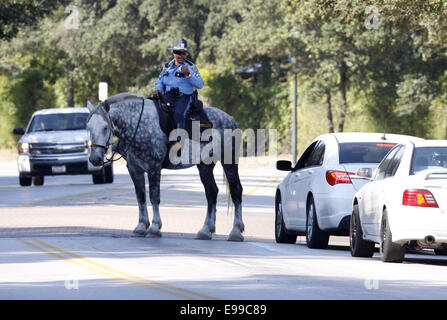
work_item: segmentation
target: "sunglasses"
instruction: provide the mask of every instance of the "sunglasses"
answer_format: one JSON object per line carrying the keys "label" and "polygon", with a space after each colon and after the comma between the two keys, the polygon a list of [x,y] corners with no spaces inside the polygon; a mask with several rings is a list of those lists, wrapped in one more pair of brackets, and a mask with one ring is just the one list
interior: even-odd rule
{"label": "sunglasses", "polygon": [[181,55],[185,55],[188,53],[185,51],[173,51],[174,54]]}

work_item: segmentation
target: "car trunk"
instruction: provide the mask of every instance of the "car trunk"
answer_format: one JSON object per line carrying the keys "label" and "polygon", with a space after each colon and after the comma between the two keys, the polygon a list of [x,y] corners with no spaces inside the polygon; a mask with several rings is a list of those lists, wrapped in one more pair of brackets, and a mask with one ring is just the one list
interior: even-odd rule
{"label": "car trunk", "polygon": [[445,213],[447,213],[447,173],[440,174],[434,173],[428,175],[423,184],[423,188],[428,190],[432,193],[436,200],[440,209]]}

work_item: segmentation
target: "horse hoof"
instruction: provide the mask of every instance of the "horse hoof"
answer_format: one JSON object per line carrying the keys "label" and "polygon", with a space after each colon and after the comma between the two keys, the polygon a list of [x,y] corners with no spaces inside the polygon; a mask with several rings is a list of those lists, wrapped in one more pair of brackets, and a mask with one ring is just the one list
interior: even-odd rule
{"label": "horse hoof", "polygon": [[210,240],[212,239],[212,235],[211,232],[199,231],[197,234],[195,239],[200,240]]}
{"label": "horse hoof", "polygon": [[243,242],[244,240],[244,238],[240,231],[233,231],[229,234],[228,241],[232,241]]}
{"label": "horse hoof", "polygon": [[144,227],[139,226],[135,228],[133,232],[135,236],[140,236],[144,237],[146,234],[146,228]]}
{"label": "horse hoof", "polygon": [[135,237],[145,237],[146,235],[146,233],[143,233],[133,232],[132,236]]}
{"label": "horse hoof", "polygon": [[158,238],[162,237],[162,234],[158,228],[154,228],[150,227],[147,232],[146,234],[152,237],[158,237]]}
{"label": "horse hoof", "polygon": [[159,238],[163,237],[162,236],[162,234],[159,230],[158,232],[147,232],[147,234],[146,235],[150,237]]}

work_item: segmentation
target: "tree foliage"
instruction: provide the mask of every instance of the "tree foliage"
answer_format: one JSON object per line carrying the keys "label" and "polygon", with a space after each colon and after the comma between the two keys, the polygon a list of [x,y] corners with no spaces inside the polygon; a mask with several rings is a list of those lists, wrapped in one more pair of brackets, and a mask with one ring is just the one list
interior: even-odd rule
{"label": "tree foliage", "polygon": [[22,126],[34,109],[56,106],[83,105],[87,99],[97,102],[98,83],[104,81],[109,84],[109,94],[127,91],[150,95],[163,65],[172,59],[169,48],[178,37],[184,37],[193,50],[190,58],[197,63],[207,86],[199,92],[204,100],[232,114],[243,128],[276,128],[284,153],[290,146],[291,80],[298,74],[300,102],[306,115],[313,112],[327,131],[362,130],[362,126],[351,127],[359,118],[371,121],[367,128],[439,138],[447,134],[447,123],[438,120],[435,129],[432,124],[436,113],[446,114],[447,44],[447,0],[374,0],[366,3],[360,0],[230,0],[79,0],[67,1],[27,0],[19,1],[5,0],[0,5],[1,20],[0,37],[0,95],[0,116]]}

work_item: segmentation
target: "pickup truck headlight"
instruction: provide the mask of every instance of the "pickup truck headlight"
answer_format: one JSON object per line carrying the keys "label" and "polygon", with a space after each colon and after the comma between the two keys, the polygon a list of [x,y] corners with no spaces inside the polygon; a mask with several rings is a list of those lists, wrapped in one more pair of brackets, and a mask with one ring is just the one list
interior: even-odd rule
{"label": "pickup truck headlight", "polygon": [[85,153],[89,154],[87,153],[89,153],[89,149],[91,148],[93,142],[91,141],[93,140],[88,140],[87,142],[86,140],[85,147]]}
{"label": "pickup truck headlight", "polygon": [[23,142],[25,143],[20,143],[18,147],[18,150],[19,154],[28,154],[30,149],[29,143]]}

